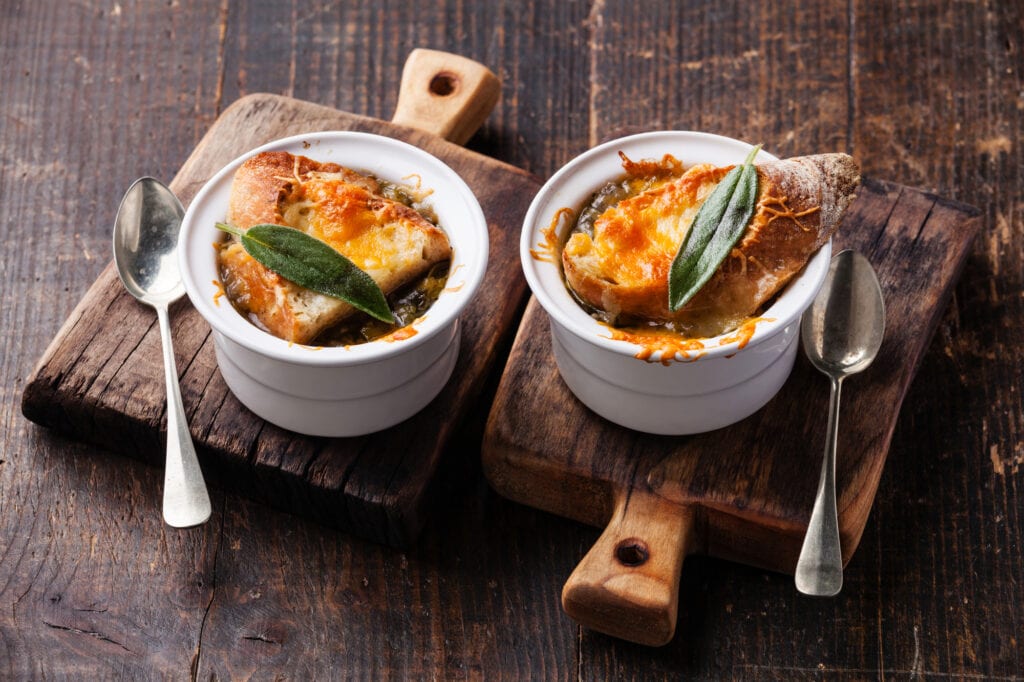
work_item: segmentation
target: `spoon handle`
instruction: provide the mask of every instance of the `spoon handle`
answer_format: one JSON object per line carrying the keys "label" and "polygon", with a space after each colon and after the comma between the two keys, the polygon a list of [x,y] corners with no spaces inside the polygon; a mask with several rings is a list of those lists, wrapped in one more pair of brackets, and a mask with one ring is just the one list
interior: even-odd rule
{"label": "spoon handle", "polygon": [[839,412],[842,377],[831,377],[831,389],[825,453],[815,501],[808,528],[796,567],[795,578],[796,587],[802,593],[814,596],[835,596],[842,588],[843,570],[837,511],[835,473]]}
{"label": "spoon handle", "polygon": [[162,344],[167,394],[167,447],[164,484],[163,515],[165,522],[172,527],[183,528],[199,525],[211,516],[211,504],[188,426],[182,402],[170,331],[168,310],[166,304],[156,306]]}

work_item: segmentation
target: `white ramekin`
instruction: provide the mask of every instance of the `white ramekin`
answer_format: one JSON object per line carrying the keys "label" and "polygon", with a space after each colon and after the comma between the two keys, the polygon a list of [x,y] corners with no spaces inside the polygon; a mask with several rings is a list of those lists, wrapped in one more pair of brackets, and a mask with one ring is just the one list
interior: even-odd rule
{"label": "white ramekin", "polygon": [[[825,244],[763,314],[747,344],[728,339],[729,334],[705,340],[702,354],[661,363],[638,359],[644,348],[626,341],[612,339],[610,330],[587,314],[568,293],[561,271],[560,248],[554,258],[536,258],[546,241],[544,233],[561,208],[577,209],[604,183],[624,175],[619,151],[634,160],[659,159],[668,152],[689,167],[698,163],[725,165],[741,163],[753,145],[716,135],[686,131],[662,131],[634,135],[610,141],[581,154],[558,171],[537,193],[525,218],[521,241],[521,260],[530,289],[550,318],[554,356],[561,376],[572,392],[593,411],[616,424],[652,434],[679,435],[710,431],[737,422],[758,410],[774,396],[790,375],[798,345],[800,317],[815,297],[828,270],[832,242]],[[561,244],[570,225],[564,220],[558,236]],[[759,161],[776,159],[762,150]]]}
{"label": "white ramekin", "polygon": [[[205,184],[188,207],[179,239],[179,261],[189,299],[212,328],[218,366],[229,388],[243,405],[271,423],[302,434],[333,437],[362,435],[384,429],[405,420],[423,408],[439,393],[451,375],[459,350],[458,316],[476,293],[486,269],[489,245],[487,223],[473,192],[452,169],[425,151],[395,139],[358,132],[339,131],[304,134],[273,141],[232,161]],[[219,292],[216,254],[211,245],[224,237],[214,224],[225,219],[233,174],[243,161],[255,154],[270,150],[283,150],[324,162],[332,162],[397,183],[433,190],[427,200],[454,247],[448,283],[438,300],[414,326],[416,334],[402,340],[381,340],[345,347],[313,347],[287,342],[261,330],[243,318]]]}

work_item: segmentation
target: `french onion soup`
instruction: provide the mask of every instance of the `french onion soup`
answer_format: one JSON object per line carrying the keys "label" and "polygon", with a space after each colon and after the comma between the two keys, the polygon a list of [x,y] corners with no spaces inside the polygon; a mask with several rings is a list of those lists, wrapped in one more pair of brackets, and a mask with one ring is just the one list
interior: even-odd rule
{"label": "french onion soup", "polygon": [[[426,313],[445,287],[452,251],[449,241],[424,199],[430,192],[393,183],[331,163],[323,163],[282,151],[268,151],[256,155],[241,164],[232,181],[227,224],[240,233],[216,244],[219,274],[225,296],[240,313],[258,327],[289,342],[319,346],[350,345],[381,338],[398,340],[416,334],[411,324]],[[260,262],[246,248],[238,235],[258,225],[272,225],[292,228],[323,242],[372,279],[385,298],[394,320],[389,323],[372,317],[345,300],[300,285]]]}

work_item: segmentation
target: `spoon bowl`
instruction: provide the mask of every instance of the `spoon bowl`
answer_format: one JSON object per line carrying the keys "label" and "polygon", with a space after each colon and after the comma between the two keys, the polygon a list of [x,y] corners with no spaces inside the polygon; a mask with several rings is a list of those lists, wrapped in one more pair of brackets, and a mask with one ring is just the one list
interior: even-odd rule
{"label": "spoon bowl", "polygon": [[877,277],[869,261],[858,253],[846,249],[834,257],[822,288],[804,315],[801,326],[801,336],[806,355],[814,366],[830,378],[831,390],[825,454],[814,506],[795,572],[796,587],[802,593],[817,596],[835,596],[842,587],[842,559],[836,503],[835,464],[841,384],[846,377],[866,369],[877,355],[884,336],[884,301]]}
{"label": "spoon bowl", "polygon": [[114,232],[114,256],[119,275],[125,287],[135,298],[150,305],[163,303],[169,304],[182,296],[185,291],[177,266],[177,237],[184,211],[177,199],[163,184],[153,178],[145,177],[136,181],[126,193],[118,210]]}
{"label": "spoon bowl", "polygon": [[134,182],[123,198],[115,220],[113,243],[114,259],[120,279],[129,293],[141,302],[156,309],[161,336],[168,401],[167,418],[168,433],[163,506],[163,515],[166,523],[174,527],[191,527],[205,522],[211,514],[211,504],[188,427],[182,404],[170,332],[168,306],[186,292],[178,267],[177,245],[184,209],[171,191],[156,179],[145,177]]}
{"label": "spoon bowl", "polygon": [[815,367],[827,374],[840,374],[846,376],[862,371],[870,365],[879,350],[884,332],[884,306],[879,283],[872,267],[865,257],[853,251],[845,250],[834,257],[824,284],[802,320],[801,335],[806,355]]}

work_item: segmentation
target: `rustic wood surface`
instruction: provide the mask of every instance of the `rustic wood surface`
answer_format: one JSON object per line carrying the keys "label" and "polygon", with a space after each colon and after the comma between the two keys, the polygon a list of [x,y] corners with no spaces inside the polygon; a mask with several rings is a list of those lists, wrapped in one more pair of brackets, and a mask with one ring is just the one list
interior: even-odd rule
{"label": "rustic wood surface", "polygon": [[[461,317],[462,348],[451,379],[431,405],[396,427],[358,438],[304,438],[257,418],[235,398],[218,370],[209,326],[186,300],[176,305],[172,328],[185,410],[205,475],[212,484],[375,541],[407,548],[424,525],[442,460],[470,407],[479,397],[489,373],[504,362],[504,350],[516,327],[527,290],[518,257],[518,233],[527,207],[508,197],[533,194],[539,187],[537,179],[524,171],[414,129],[276,95],[256,94],[238,100],[219,117],[169,186],[186,206],[206,181],[236,157],[271,140],[318,130],[352,130],[395,137],[423,148],[453,168],[473,189],[489,222],[490,256],[482,289]],[[26,381],[22,410],[32,421],[109,450],[160,465],[164,455],[166,393],[163,385],[159,335],[152,310],[137,303],[122,285],[113,267],[107,267],[85,295]]]}
{"label": "rustic wood surface", "polygon": [[[1024,557],[1021,326],[1024,322],[1024,158],[1021,153],[1024,6],[1011,2],[801,2],[789,3],[480,1],[403,3],[77,2],[0,2],[0,219],[7,248],[1,260],[3,352],[0,378],[0,678],[147,679],[323,678],[704,679],[1024,679]],[[489,490],[479,471],[479,444],[488,401],[480,400],[440,482],[446,493],[413,549],[388,549],[215,488],[213,520],[203,528],[174,532],[159,521],[160,469],[40,429],[20,415],[20,394],[36,360],[109,261],[110,228],[120,194],[140,174],[171,180],[218,115],[244,94],[269,91],[380,119],[393,114],[402,64],[416,45],[453,51],[487,64],[503,82],[502,101],[469,147],[544,178],[586,147],[623,132],[664,127],[692,128],[761,141],[778,156],[841,149],[856,155],[867,175],[980,207],[982,229],[901,410],[873,509],[839,598],[800,598],[788,576],[713,558],[692,557],[681,572],[687,614],[669,645],[652,650],[579,629],[559,606],[561,584],[598,536],[597,529],[504,500]]]}

